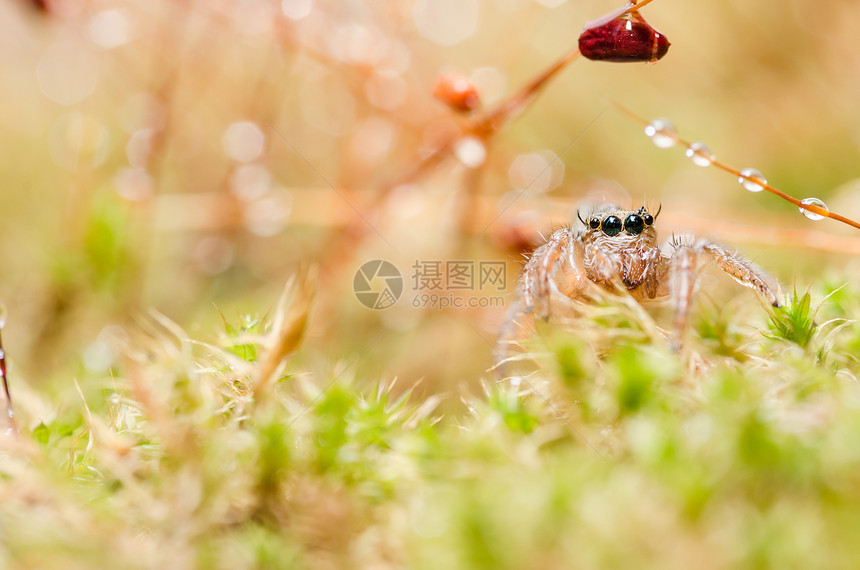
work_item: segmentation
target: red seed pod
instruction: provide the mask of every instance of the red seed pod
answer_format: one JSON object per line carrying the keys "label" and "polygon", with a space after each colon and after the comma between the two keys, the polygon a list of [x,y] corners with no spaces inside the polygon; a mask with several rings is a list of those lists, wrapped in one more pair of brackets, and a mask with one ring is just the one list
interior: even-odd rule
{"label": "red seed pod", "polygon": [[670,43],[664,35],[655,29],[636,11],[626,14],[622,8],[619,16],[617,12],[587,25],[579,38],[579,52],[588,59],[618,62],[655,62],[667,53]]}
{"label": "red seed pod", "polygon": [[480,98],[477,89],[469,78],[455,73],[447,73],[440,76],[437,81],[434,90],[434,97],[441,101],[453,109],[463,112],[468,112],[473,110],[480,105]]}
{"label": "red seed pod", "polygon": [[39,11],[45,13],[50,12],[50,8],[48,0],[30,0],[28,3],[34,8]]}

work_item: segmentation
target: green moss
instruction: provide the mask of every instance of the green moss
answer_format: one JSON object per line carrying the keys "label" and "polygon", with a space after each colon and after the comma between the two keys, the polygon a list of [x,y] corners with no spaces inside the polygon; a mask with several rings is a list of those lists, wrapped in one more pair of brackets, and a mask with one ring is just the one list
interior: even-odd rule
{"label": "green moss", "polygon": [[[104,546],[123,543],[136,557],[132,567],[153,567],[163,551],[203,568],[314,568],[327,564],[343,567],[390,563],[413,568],[631,567],[682,568],[690,553],[724,567],[851,567],[860,557],[851,537],[860,527],[860,453],[856,444],[860,434],[860,363],[849,351],[857,334],[853,326],[814,325],[811,295],[796,297],[776,319],[765,342],[760,331],[735,326],[734,357],[693,337],[684,352],[672,352],[668,340],[615,335],[614,325],[589,324],[588,335],[603,347],[599,353],[569,329],[542,331],[537,369],[514,379],[486,383],[484,395],[464,399],[466,406],[437,419],[432,416],[437,399],[339,373],[317,383],[293,363],[263,403],[252,399],[257,358],[242,357],[262,353],[266,324],[252,319],[230,329],[220,345],[193,351],[177,332],[144,341],[136,359],[115,370],[108,389],[96,390],[94,378],[85,383],[89,412],[74,398],[56,415],[20,432],[27,452],[7,451],[0,481],[12,501],[0,505],[0,528],[13,544],[0,553],[21,566],[59,567],[70,556],[96,566],[113,563],[128,554]],[[606,324],[633,317],[626,306],[614,317],[610,305],[599,308]],[[857,290],[848,290],[836,310],[849,319]],[[62,527],[78,529],[67,537],[55,530]],[[248,345],[237,355],[235,338]],[[827,556],[821,559],[820,542],[827,543]],[[20,508],[35,499],[40,508]],[[142,532],[150,546],[138,546]]]}

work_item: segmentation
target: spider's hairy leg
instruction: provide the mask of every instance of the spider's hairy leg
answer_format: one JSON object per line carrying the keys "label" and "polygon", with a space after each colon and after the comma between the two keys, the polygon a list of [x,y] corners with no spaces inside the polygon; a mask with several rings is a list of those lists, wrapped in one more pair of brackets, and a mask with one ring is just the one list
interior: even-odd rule
{"label": "spider's hairy leg", "polygon": [[717,265],[739,283],[744,286],[756,290],[774,307],[780,307],[778,294],[779,288],[775,281],[752,263],[744,259],[737,254],[714,242],[705,241],[700,246],[701,250],[709,254]]}
{"label": "spider's hairy leg", "polygon": [[674,249],[670,261],[671,283],[671,295],[675,308],[675,315],[672,347],[678,351],[681,347],[694,292],[696,279],[697,254],[693,247],[676,240],[673,244]]}
{"label": "spider's hairy leg", "polygon": [[527,312],[534,311],[536,318],[548,319],[550,314],[550,296],[552,292],[552,283],[559,268],[559,264],[564,267],[571,265],[566,258],[570,256],[577,241],[570,228],[563,228],[554,232],[546,243],[534,251],[524,269],[521,278],[521,292],[523,304]]}

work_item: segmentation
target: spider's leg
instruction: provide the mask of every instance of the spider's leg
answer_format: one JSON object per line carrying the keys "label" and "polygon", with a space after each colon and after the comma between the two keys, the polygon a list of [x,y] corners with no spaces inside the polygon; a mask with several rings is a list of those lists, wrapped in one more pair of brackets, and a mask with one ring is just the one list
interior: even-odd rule
{"label": "spider's leg", "polygon": [[506,364],[507,359],[514,353],[512,346],[516,345],[519,333],[518,328],[522,326],[518,321],[518,317],[524,313],[523,306],[521,301],[514,301],[508,309],[506,313],[505,319],[500,329],[495,348],[494,364],[493,369],[498,377],[505,377],[508,372]]}
{"label": "spider's leg", "polygon": [[673,242],[674,248],[670,260],[670,271],[671,277],[670,288],[675,310],[674,328],[672,342],[672,347],[677,350],[681,348],[695,288],[697,259],[696,251],[690,245],[677,241]]}
{"label": "spider's leg", "polygon": [[775,280],[762,271],[752,263],[746,260],[722,246],[711,241],[703,241],[700,246],[701,250],[709,254],[717,265],[739,283],[744,286],[756,290],[774,307],[779,307],[779,288]]}
{"label": "spider's leg", "polygon": [[534,311],[537,318],[548,319],[550,314],[550,297],[552,289],[551,283],[558,263],[570,250],[573,240],[570,228],[562,228],[553,233],[549,240],[532,254],[523,271],[521,278],[521,293],[526,312]]}
{"label": "spider's leg", "polygon": [[562,275],[562,281],[566,280],[567,272],[564,268],[572,264],[570,260],[574,255],[573,249],[582,243],[570,228],[563,228],[553,233],[547,242],[535,250],[529,258],[520,276],[519,299],[509,307],[497,341],[495,369],[496,373],[502,375],[506,373],[506,360],[511,354],[511,348],[517,337],[517,329],[522,326],[517,320],[523,314],[534,313],[536,318],[547,320],[550,315],[550,299],[553,292],[553,283],[557,289],[560,284],[557,279],[558,272]]}

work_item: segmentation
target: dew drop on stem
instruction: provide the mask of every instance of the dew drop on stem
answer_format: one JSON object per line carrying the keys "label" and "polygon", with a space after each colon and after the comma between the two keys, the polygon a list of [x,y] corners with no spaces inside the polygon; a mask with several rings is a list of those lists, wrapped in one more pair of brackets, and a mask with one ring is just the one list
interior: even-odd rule
{"label": "dew drop on stem", "polygon": [[739,184],[741,184],[743,188],[751,192],[761,192],[767,183],[767,181],[760,171],[753,168],[746,168],[740,171],[741,176],[738,179]]}
{"label": "dew drop on stem", "polygon": [[486,158],[486,147],[484,143],[480,138],[472,136],[465,136],[458,141],[455,145],[453,151],[458,160],[469,168],[476,168],[482,165]]}
{"label": "dew drop on stem", "polygon": [[[816,206],[824,210],[829,211],[829,210],[825,203],[821,200],[813,197],[814,198],[807,198],[801,201],[802,204],[811,205]],[[821,220],[826,217],[809,210],[803,208],[799,208],[801,214],[802,214],[809,219],[815,221]]]}
{"label": "dew drop on stem", "polygon": [[670,148],[677,144],[678,136],[674,125],[666,119],[655,119],[648,124],[645,128],[645,133],[651,140],[653,144],[659,148]]}
{"label": "dew drop on stem", "polygon": [[711,165],[716,160],[715,156],[706,144],[699,142],[693,142],[686,151],[686,156],[691,159],[694,164],[701,167],[706,167]]}

